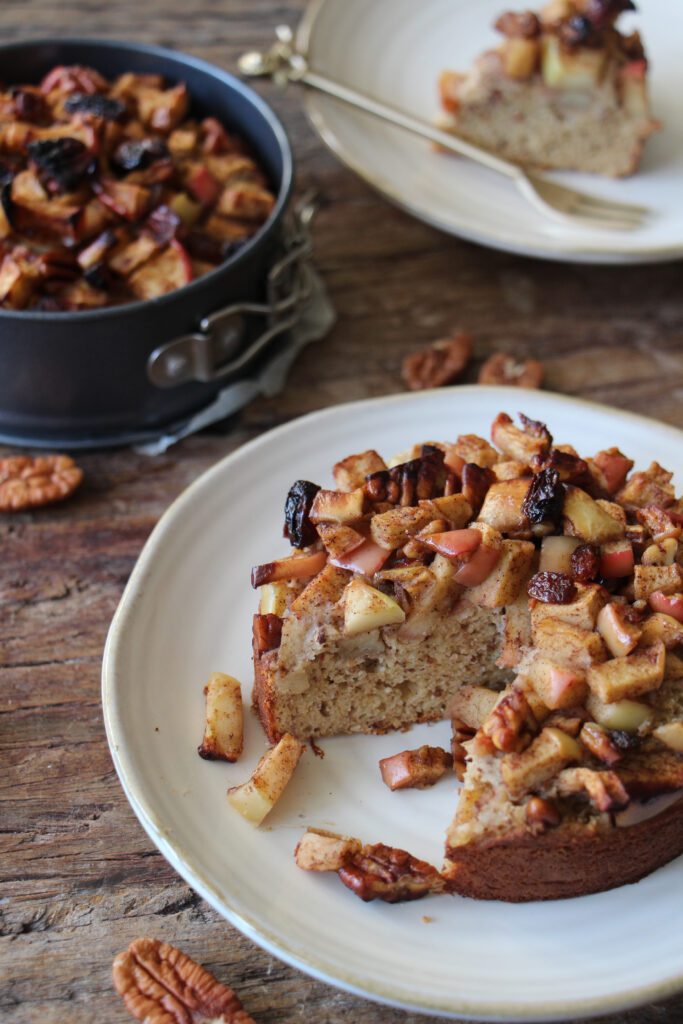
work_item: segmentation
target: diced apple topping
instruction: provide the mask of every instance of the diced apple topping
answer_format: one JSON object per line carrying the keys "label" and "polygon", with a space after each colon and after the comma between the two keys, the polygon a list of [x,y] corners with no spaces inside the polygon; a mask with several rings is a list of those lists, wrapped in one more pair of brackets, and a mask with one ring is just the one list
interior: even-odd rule
{"label": "diced apple topping", "polygon": [[575,739],[559,729],[546,726],[527,749],[521,753],[510,753],[503,758],[501,768],[502,780],[512,800],[519,800],[530,791],[534,790],[554,777],[571,762],[582,761],[582,749]]}
{"label": "diced apple topping", "polygon": [[490,468],[500,461],[500,455],[491,444],[483,438],[473,434],[459,435],[454,447],[454,451],[460,458],[463,463],[473,463],[484,468]]}
{"label": "diced apple topping", "polygon": [[391,553],[371,540],[366,540],[360,545],[342,555],[331,557],[331,561],[335,566],[370,577],[379,572]]}
{"label": "diced apple topping", "polygon": [[[636,600],[649,600],[651,596],[658,592],[664,595],[673,595],[683,592],[683,568],[676,563],[669,566],[649,566],[637,565],[634,569],[634,595]],[[664,607],[657,607],[653,606],[654,610],[661,611],[671,614],[669,610]],[[655,603],[660,603],[657,598]]]}
{"label": "diced apple topping", "polygon": [[450,559],[460,559],[475,552],[482,543],[482,533],[472,528],[467,528],[428,535],[423,538],[422,542],[431,549]]}
{"label": "diced apple topping", "polygon": [[255,826],[259,826],[280,798],[291,778],[305,748],[303,744],[286,732],[277,744],[261,758],[250,778],[244,784],[228,789],[228,800],[232,807]]}
{"label": "diced apple topping", "polygon": [[600,612],[597,621],[597,628],[613,657],[623,657],[631,653],[641,640],[643,630],[639,624],[629,619],[629,610],[627,606],[617,603],[607,604]]}
{"label": "diced apple topping", "polygon": [[518,532],[529,528],[529,522],[522,509],[529,487],[529,478],[523,478],[493,483],[488,490],[479,514],[479,521],[484,522],[503,533]]}
{"label": "diced apple topping", "polygon": [[593,460],[601,470],[609,492],[614,495],[623,485],[628,474],[634,465],[633,461],[621,453],[618,448],[612,448],[598,452]]}
{"label": "diced apple topping", "polygon": [[538,624],[545,618],[559,619],[585,630],[595,630],[598,615],[601,609],[606,603],[608,599],[608,594],[602,587],[596,584],[582,584],[576,583],[577,595],[573,601],[563,604],[535,602],[531,610],[532,635],[534,635]]}
{"label": "diced apple topping", "polygon": [[566,91],[593,91],[601,79],[607,56],[607,50],[603,48],[595,48],[581,47],[570,50],[562,45],[557,35],[545,34],[541,41],[541,70],[545,84],[550,88]]}
{"label": "diced apple topping", "polygon": [[213,760],[217,759],[234,762],[240,757],[243,747],[243,718],[241,688],[240,683],[231,676],[220,673],[213,673],[204,689],[206,701],[204,737],[197,751],[202,758]]}
{"label": "diced apple topping", "polygon": [[539,620],[534,629],[534,644],[536,649],[544,655],[564,665],[587,669],[590,665],[605,661],[607,656],[602,638],[596,632],[556,618],[549,617]]}
{"label": "diced apple topping", "polygon": [[343,525],[355,522],[362,517],[365,505],[365,490],[361,487],[349,492],[344,492],[320,489],[316,495],[309,514],[310,522],[335,522]]}
{"label": "diced apple topping", "polygon": [[666,593],[661,590],[656,590],[648,595],[648,602],[654,611],[671,617],[675,619],[679,622],[683,623],[683,593]]}
{"label": "diced apple topping", "polygon": [[471,521],[473,513],[472,508],[462,492],[455,494],[419,501],[419,507],[428,509],[433,512],[435,518],[442,518],[448,521],[452,528],[456,530],[463,528]]}
{"label": "diced apple topping", "polygon": [[509,458],[529,465],[535,457],[541,458],[547,454],[552,440],[547,430],[543,425],[524,419],[525,429],[520,429],[514,425],[511,418],[506,413],[500,413],[493,422],[491,432],[492,442]]}
{"label": "diced apple topping", "polygon": [[576,548],[580,546],[582,542],[580,538],[564,536],[553,536],[543,537],[541,544],[539,567],[539,572],[560,572],[571,576],[571,556]]}
{"label": "diced apple topping", "polygon": [[376,451],[371,449],[359,454],[351,455],[336,463],[333,468],[334,479],[339,491],[350,492],[364,486],[366,476],[376,472],[386,470],[386,463]]}
{"label": "diced apple topping", "polygon": [[500,558],[502,550],[502,541],[499,536],[497,543],[493,543],[484,536],[480,545],[455,572],[454,581],[464,587],[475,587],[484,582],[496,566]]}
{"label": "diced apple topping", "polygon": [[528,678],[536,693],[546,707],[551,710],[559,710],[579,706],[584,702],[587,692],[585,672],[577,668],[569,667],[554,661],[548,657],[538,656],[524,669],[524,674]]}
{"label": "diced apple topping", "polygon": [[611,541],[620,540],[624,535],[624,526],[598,505],[596,501],[581,489],[571,485],[567,485],[563,511],[565,522],[565,532],[572,536],[580,537],[583,541],[600,545]]}
{"label": "diced apple topping", "polygon": [[[645,646],[660,640],[668,652],[683,645],[683,615],[677,617],[661,612],[655,612],[642,623],[641,643]],[[683,607],[683,595],[679,595],[681,605]],[[662,595],[669,600],[668,595]]]}
{"label": "diced apple topping", "polygon": [[434,519],[434,514],[426,507],[397,507],[373,516],[370,526],[372,539],[378,545],[391,551],[403,546],[430,522]]}
{"label": "diced apple topping", "polygon": [[316,530],[330,556],[339,557],[358,548],[367,538],[362,534],[350,527],[335,523],[322,522],[317,524]]}
{"label": "diced apple topping", "polygon": [[282,580],[275,582],[269,583],[262,585],[260,589],[259,608],[259,614],[264,615],[272,614],[279,617],[283,616],[288,606],[288,588],[286,582]]}
{"label": "diced apple topping", "polygon": [[502,694],[483,686],[477,686],[463,685],[454,696],[449,710],[451,718],[460,720],[468,727],[476,730],[482,727],[500,698]]}
{"label": "diced apple topping", "polygon": [[601,546],[600,569],[600,574],[606,579],[622,578],[632,575],[634,567],[634,555],[631,541],[624,539],[605,543]]}
{"label": "diced apple topping", "polygon": [[683,721],[677,720],[661,725],[653,730],[653,735],[665,745],[669,748],[677,753],[683,754]]}
{"label": "diced apple topping", "polygon": [[405,622],[405,613],[397,601],[373,587],[360,578],[354,578],[347,586],[344,596],[344,635],[352,636],[387,626],[399,624]]}
{"label": "diced apple topping", "polygon": [[297,866],[304,870],[322,872],[334,872],[340,870],[351,856],[360,853],[362,845],[358,839],[339,835],[323,830],[309,828],[296,846],[294,855]]}
{"label": "diced apple topping", "polygon": [[252,569],[251,578],[252,586],[256,588],[268,583],[284,580],[302,578],[315,576],[325,565],[327,561],[327,552],[323,551],[310,554],[297,554],[271,562],[256,566]]}
{"label": "diced apple topping", "polygon": [[534,74],[539,60],[540,50],[538,39],[511,38],[506,40],[501,49],[501,53],[505,74],[512,79],[523,81],[530,78]]}
{"label": "diced apple topping", "polygon": [[532,572],[536,553],[533,543],[525,541],[502,539],[499,558],[493,568],[484,581],[470,590],[468,596],[472,603],[489,608],[504,607],[513,603],[522,591]]}
{"label": "diced apple topping", "polygon": [[435,784],[452,765],[452,756],[441,748],[424,745],[419,748],[402,752],[380,760],[379,764],[382,780],[393,791],[406,788],[426,788]]}
{"label": "diced apple topping", "polygon": [[606,703],[612,703],[625,698],[634,698],[658,688],[664,679],[665,663],[665,649],[663,643],[659,641],[628,656],[614,658],[602,664],[593,666],[588,670],[587,679],[591,691]]}
{"label": "diced apple topping", "polygon": [[667,508],[675,502],[675,492],[671,482],[673,474],[660,466],[657,462],[653,462],[647,470],[632,474],[625,486],[617,493],[616,500],[628,509],[637,509],[652,505],[662,508]]}
{"label": "diced apple topping", "polygon": [[630,733],[636,734],[651,722],[654,714],[651,705],[627,699],[623,699],[610,703],[606,703],[594,694],[590,692],[586,704],[586,708],[594,720],[608,730],[618,730]]}
{"label": "diced apple topping", "polygon": [[645,565],[664,566],[673,564],[676,560],[680,541],[675,537],[668,537],[646,547],[641,557],[641,564]]}

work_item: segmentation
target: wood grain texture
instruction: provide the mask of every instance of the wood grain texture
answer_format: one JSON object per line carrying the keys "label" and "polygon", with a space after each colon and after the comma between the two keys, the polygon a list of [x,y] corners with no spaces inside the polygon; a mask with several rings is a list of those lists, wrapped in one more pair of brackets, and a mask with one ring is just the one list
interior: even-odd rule
{"label": "wood grain texture", "polygon": [[[148,933],[178,945],[237,989],[246,1007],[261,1024],[317,1022],[332,1024],[415,1024],[428,1018],[375,1006],[313,981],[271,958],[229,926],[183,883],[151,845],[125,801],[107,751],[99,703],[100,662],[107,627],[142,544],[169,501],[214,461],[261,431],[304,412],[338,402],[401,390],[401,356],[456,326],[469,328],[476,336],[476,356],[468,380],[486,355],[498,348],[545,361],[549,387],[652,415],[683,427],[683,296],[680,264],[638,268],[568,267],[496,253],[441,235],[391,207],[337,163],[307,126],[295,91],[282,95],[266,84],[258,88],[282,116],[295,146],[300,190],[314,185],[327,201],[314,228],[318,262],[340,315],[332,335],[302,353],[284,395],[255,402],[241,415],[153,460],[125,451],[82,456],[87,481],[72,502],[37,513],[0,517],[0,1018],[8,1024],[124,1024],[128,1017],[110,986],[112,956],[134,937]],[[298,0],[165,0],[58,3],[54,0],[6,0],[0,7],[0,39],[86,34],[135,39],[175,46],[230,68],[241,50],[268,43],[275,23],[295,22],[302,5]],[[610,1024],[673,1024],[683,1019],[683,998],[610,1017]]]}

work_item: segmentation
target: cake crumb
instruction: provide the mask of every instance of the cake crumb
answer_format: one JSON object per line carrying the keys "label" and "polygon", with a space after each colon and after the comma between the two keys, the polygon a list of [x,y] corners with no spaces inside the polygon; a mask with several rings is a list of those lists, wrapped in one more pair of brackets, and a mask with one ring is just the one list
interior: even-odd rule
{"label": "cake crumb", "polygon": [[421,919],[423,923],[427,924],[428,923],[432,923],[435,919],[431,916],[427,915],[423,915]]}

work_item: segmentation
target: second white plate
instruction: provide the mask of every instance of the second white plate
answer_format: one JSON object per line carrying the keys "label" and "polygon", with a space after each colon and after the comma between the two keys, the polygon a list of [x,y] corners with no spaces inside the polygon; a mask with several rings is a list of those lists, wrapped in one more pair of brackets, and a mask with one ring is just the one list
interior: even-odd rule
{"label": "second white plate", "polygon": [[[662,261],[683,256],[683,136],[680,113],[680,41],[683,37],[683,5],[677,0],[638,0],[638,14],[624,17],[620,24],[641,30],[651,61],[650,85],[654,114],[664,122],[664,130],[649,141],[639,173],[628,179],[613,180],[575,173],[554,175],[558,181],[606,198],[645,205],[653,211],[647,224],[634,232],[595,231],[561,225],[536,212],[505,179],[469,161],[436,152],[426,143],[329,97],[309,91],[306,98],[308,113],[323,139],[344,162],[387,197],[421,219],[445,231],[499,249],[545,258],[591,263],[636,263]],[[477,55],[500,39],[490,26],[505,5],[501,0],[372,0],[316,0],[310,6],[298,33],[299,44],[308,51],[311,66],[332,78],[429,121],[438,114],[437,81],[441,69],[466,70]]]}
{"label": "second white plate", "polygon": [[446,1016],[526,1022],[595,1015],[668,995],[683,986],[683,919],[675,896],[683,883],[683,857],[633,886],[570,901],[514,905],[444,896],[402,905],[363,904],[333,876],[315,876],[300,871],[293,862],[294,845],[308,824],[402,847],[438,865],[442,861],[444,834],[458,795],[451,776],[427,791],[389,792],[379,779],[378,758],[425,742],[448,746],[449,725],[420,726],[407,735],[341,737],[323,741],[324,760],[307,750],[287,791],[262,829],[255,830],[226,804],[226,788],[245,780],[267,745],[259,725],[248,713],[245,756],[235,765],[201,761],[195,752],[203,730],[203,684],[211,671],[227,671],[243,680],[247,708],[251,685],[250,633],[257,597],[248,584],[250,567],[285,552],[281,537],[283,498],[296,477],[331,484],[330,466],[339,458],[372,445],[388,456],[421,439],[452,438],[465,431],[486,435],[496,412],[521,410],[548,423],[555,436],[588,454],[615,443],[645,466],[653,456],[680,472],[681,432],[648,420],[551,394],[474,386],[379,399],[324,410],[273,431],[233,453],[200,478],[166,512],[144,548],[111,627],[104,659],[103,702],[111,753],[128,798],[149,836],[188,883],[247,935],[284,960],[337,986],[398,1006]]}

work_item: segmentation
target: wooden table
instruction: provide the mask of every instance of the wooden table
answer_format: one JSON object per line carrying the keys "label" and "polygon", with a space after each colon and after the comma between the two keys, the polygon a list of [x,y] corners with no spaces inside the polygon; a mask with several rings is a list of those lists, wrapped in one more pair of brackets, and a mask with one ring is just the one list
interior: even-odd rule
{"label": "wooden table", "polygon": [[[476,363],[497,347],[545,361],[550,389],[597,399],[683,426],[683,298],[681,264],[621,269],[569,266],[502,255],[439,234],[388,205],[330,156],[305,122],[297,93],[280,94],[267,84],[260,89],[286,122],[298,160],[300,189],[315,185],[329,200],[315,226],[317,259],[340,317],[332,334],[299,357],[285,395],[255,402],[242,415],[151,460],[126,450],[83,455],[86,481],[77,497],[62,507],[0,519],[0,743],[2,752],[0,1017],[8,1024],[119,1024],[128,1019],[109,982],[112,957],[138,935],[149,934],[176,943],[236,988],[260,1024],[319,1021],[328,1024],[411,1024],[425,1018],[375,1006],[307,978],[270,957],[229,926],[178,878],[147,838],[127,804],[109,758],[99,700],[100,661],[107,628],[127,578],[150,529],[174,497],[213,462],[258,433],[302,413],[338,402],[402,390],[399,367],[403,354],[460,325],[476,335]],[[58,3],[54,0],[7,0],[0,8],[1,39],[81,33],[125,37],[178,47],[231,69],[239,52],[268,43],[275,23],[296,21],[300,0],[202,0],[194,5],[175,0]],[[646,1007],[609,1019],[615,1024],[673,1024],[683,1018],[683,998],[664,1006]],[[646,950],[647,936],[633,936]]]}

